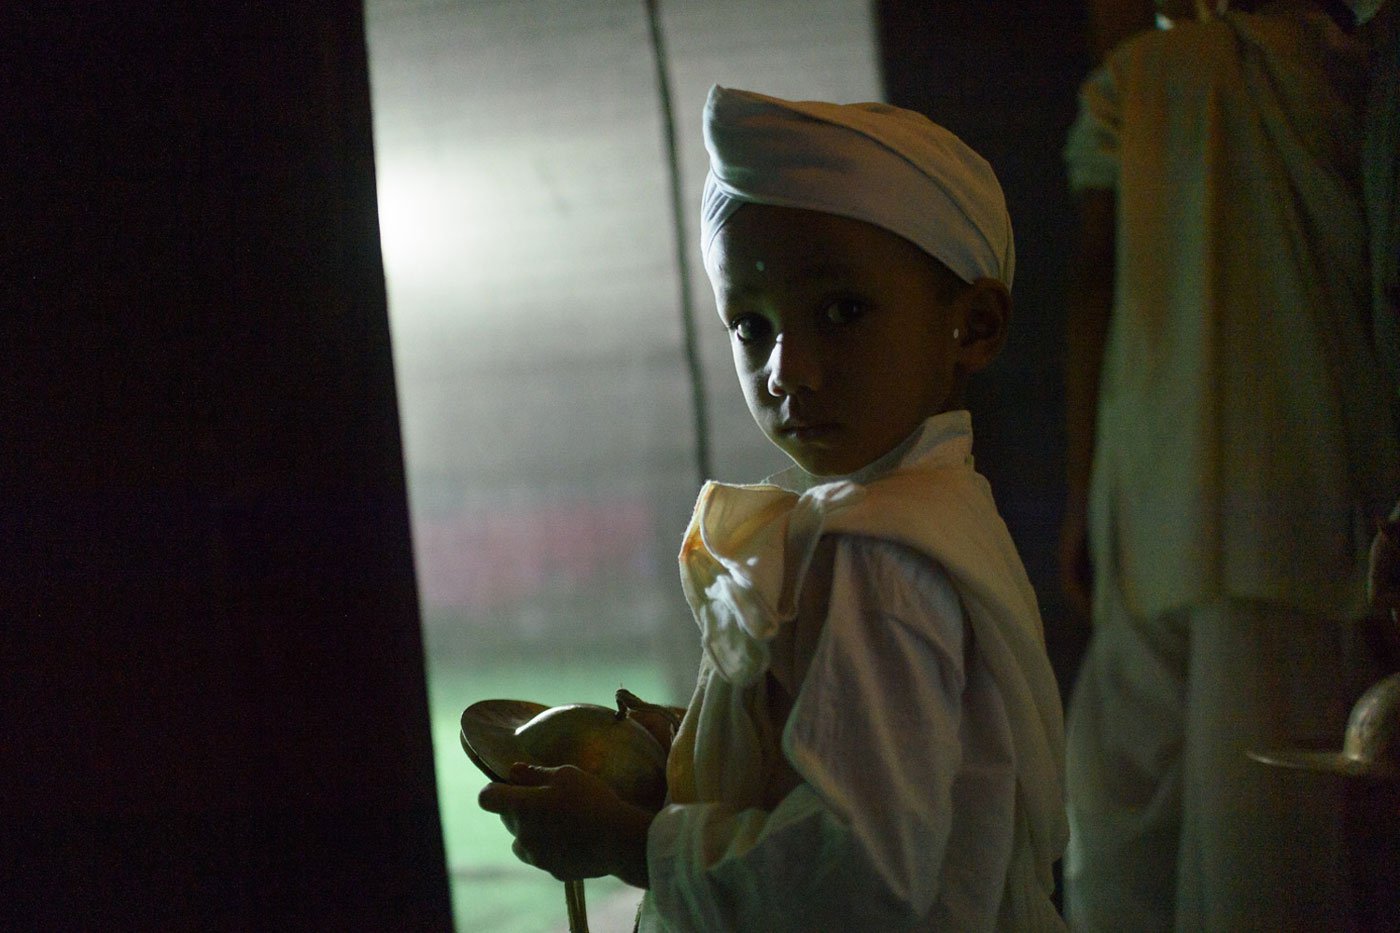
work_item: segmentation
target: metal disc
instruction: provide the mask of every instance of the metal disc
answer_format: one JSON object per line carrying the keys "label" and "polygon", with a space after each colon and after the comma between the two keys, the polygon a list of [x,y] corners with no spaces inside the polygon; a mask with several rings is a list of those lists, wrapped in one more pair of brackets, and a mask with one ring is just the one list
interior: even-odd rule
{"label": "metal disc", "polygon": [[493,781],[507,781],[511,765],[516,761],[532,762],[532,757],[521,748],[516,733],[519,728],[550,707],[529,701],[500,699],[479,701],[466,708],[461,717],[460,739],[464,750],[470,759]]}
{"label": "metal disc", "polygon": [[1400,777],[1400,771],[1386,763],[1355,757],[1339,752],[1329,752],[1301,749],[1278,749],[1265,751],[1249,751],[1248,756],[1252,759],[1266,765],[1288,769],[1323,774],[1334,774],[1346,777],[1367,778],[1384,780]]}

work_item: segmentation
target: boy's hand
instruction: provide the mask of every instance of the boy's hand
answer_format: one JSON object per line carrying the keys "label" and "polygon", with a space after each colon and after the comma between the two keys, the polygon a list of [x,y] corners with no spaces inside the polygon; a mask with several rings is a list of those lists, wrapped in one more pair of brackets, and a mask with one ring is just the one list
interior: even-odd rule
{"label": "boy's hand", "polygon": [[479,804],[485,810],[498,814],[515,839],[513,851],[521,861],[546,871],[562,882],[614,874],[631,884],[646,887],[645,851],[647,830],[653,815],[620,799],[600,778],[571,765],[555,768],[541,768],[518,763],[511,768],[510,783],[491,783],[479,793]]}
{"label": "boy's hand", "polygon": [[616,699],[620,709],[625,711],[627,716],[644,727],[668,754],[686,711],[684,708],[668,706],[646,702],[624,688],[617,688]]}
{"label": "boy's hand", "polygon": [[1371,612],[1364,623],[1364,636],[1377,662],[1385,673],[1400,667],[1400,503],[1397,503],[1389,518],[1379,524],[1370,548],[1369,557],[1367,594]]}
{"label": "boy's hand", "polygon": [[1400,609],[1400,503],[1388,519],[1380,524],[1371,544],[1369,555],[1368,596],[1372,609],[1379,611],[1387,610],[1394,617]]}

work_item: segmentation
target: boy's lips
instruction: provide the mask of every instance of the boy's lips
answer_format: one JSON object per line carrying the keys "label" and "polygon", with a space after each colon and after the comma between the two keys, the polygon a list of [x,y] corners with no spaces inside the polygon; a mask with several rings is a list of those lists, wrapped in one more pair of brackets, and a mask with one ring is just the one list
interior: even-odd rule
{"label": "boy's lips", "polygon": [[793,418],[783,420],[779,425],[778,430],[779,435],[801,441],[819,440],[837,431],[837,425],[833,422],[822,422]]}

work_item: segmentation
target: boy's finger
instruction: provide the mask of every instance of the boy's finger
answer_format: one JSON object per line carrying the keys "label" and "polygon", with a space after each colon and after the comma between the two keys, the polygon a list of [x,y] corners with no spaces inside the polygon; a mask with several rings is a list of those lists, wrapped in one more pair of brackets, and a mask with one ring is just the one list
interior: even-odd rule
{"label": "boy's finger", "polygon": [[572,766],[548,767],[533,765],[521,762],[517,762],[512,765],[509,775],[509,780],[511,784],[528,787],[536,787],[558,783],[558,776]]}
{"label": "boy's finger", "polygon": [[501,791],[506,785],[495,782],[486,785],[478,794],[478,805],[488,812],[499,813],[503,808],[505,801]]}
{"label": "boy's finger", "polygon": [[536,788],[522,787],[500,782],[494,782],[487,785],[478,795],[478,805],[487,812],[500,813],[517,809],[539,793]]}

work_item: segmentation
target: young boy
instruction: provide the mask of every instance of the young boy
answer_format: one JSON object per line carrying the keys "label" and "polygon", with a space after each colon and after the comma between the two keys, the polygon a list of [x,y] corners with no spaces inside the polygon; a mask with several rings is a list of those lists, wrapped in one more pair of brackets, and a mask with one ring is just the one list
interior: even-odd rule
{"label": "young boy", "polygon": [[990,166],[952,135],[919,115],[884,105],[793,102],[715,87],[706,106],[705,134],[712,161],[702,205],[702,248],[747,403],[759,427],[797,466],[758,486],[704,485],[681,554],[682,581],[705,647],[697,688],[669,754],[669,804],[655,815],[620,802],[603,784],[575,768],[513,770],[512,785],[492,784],[480,794],[482,807],[502,815],[521,858],[564,879],[613,874],[648,890],[639,921],[642,930],[1059,930],[1051,873],[1066,837],[1061,788],[1063,736],[1057,687],[1046,657],[1035,597],[985,481],[972,469],[970,415],[959,407],[966,378],[994,360],[1007,334],[1014,249],[1002,194]]}

